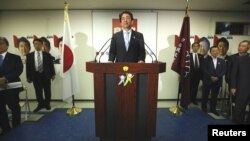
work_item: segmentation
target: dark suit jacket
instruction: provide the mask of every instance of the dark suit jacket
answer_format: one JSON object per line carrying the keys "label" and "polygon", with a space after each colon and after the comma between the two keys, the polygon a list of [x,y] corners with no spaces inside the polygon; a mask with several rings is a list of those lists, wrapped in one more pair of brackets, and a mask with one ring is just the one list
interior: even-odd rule
{"label": "dark suit jacket", "polygon": [[23,70],[23,66],[22,61],[20,57],[20,56],[13,54],[7,52],[5,57],[3,61],[2,67],[0,67],[0,76],[2,77],[4,76],[8,81],[9,82],[17,82],[21,81],[19,77],[22,74]]}
{"label": "dark suit jacket", "polygon": [[126,49],[123,35],[123,31],[121,31],[113,35],[111,42],[109,53],[109,61],[118,62],[136,62],[141,61],[139,60],[145,61],[145,51],[143,34],[132,30],[131,39],[130,37],[130,42],[129,47],[127,52]]}
{"label": "dark suit jacket", "polygon": [[202,67],[204,60],[204,59],[203,55],[199,54],[197,54],[198,56],[199,63],[199,67],[196,71],[194,68],[194,66],[193,53],[190,53],[190,63],[191,61],[190,66],[190,72],[191,78],[194,74],[195,75],[201,79],[202,79]]}
{"label": "dark suit jacket", "polygon": [[226,64],[224,60],[220,58],[217,58],[217,66],[215,70],[213,62],[212,57],[208,57],[204,60],[203,69],[203,83],[209,85],[213,83],[211,80],[211,76],[219,77],[217,78],[220,79],[216,82],[215,83],[220,86],[221,86],[222,82],[222,78],[226,71]]}
{"label": "dark suit jacket", "polygon": [[[244,56],[238,56],[235,61],[234,63],[235,63],[232,68],[231,77],[231,88],[237,88],[237,90],[240,94],[241,93],[249,92],[250,90],[249,83],[250,85],[250,54],[248,54]],[[247,100],[247,97],[246,98]]]}
{"label": "dark suit jacket", "polygon": [[229,85],[230,87],[231,83],[231,75],[233,66],[235,65],[238,57],[239,57],[239,53],[235,53],[237,54],[234,54],[230,56],[229,57],[227,60],[227,67],[226,78],[227,82]]}
{"label": "dark suit jacket", "polygon": [[[55,74],[54,64],[52,58],[52,57],[49,53],[43,52],[42,51],[43,55],[43,73],[46,78],[47,79],[51,79]],[[34,52],[27,54],[26,65],[26,72],[27,80],[33,81],[34,75],[36,71],[35,64],[35,52]]]}

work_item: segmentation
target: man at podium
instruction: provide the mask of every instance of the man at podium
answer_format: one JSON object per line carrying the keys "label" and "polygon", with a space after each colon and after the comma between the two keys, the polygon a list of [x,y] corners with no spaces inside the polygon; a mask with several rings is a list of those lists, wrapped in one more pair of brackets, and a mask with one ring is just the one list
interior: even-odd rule
{"label": "man at podium", "polygon": [[129,11],[124,11],[119,14],[119,19],[122,27],[121,31],[114,34],[112,38],[109,53],[109,62],[133,62],[144,63],[145,61],[145,51],[143,34],[139,32],[135,31],[130,27],[132,27],[133,19],[133,14]]}

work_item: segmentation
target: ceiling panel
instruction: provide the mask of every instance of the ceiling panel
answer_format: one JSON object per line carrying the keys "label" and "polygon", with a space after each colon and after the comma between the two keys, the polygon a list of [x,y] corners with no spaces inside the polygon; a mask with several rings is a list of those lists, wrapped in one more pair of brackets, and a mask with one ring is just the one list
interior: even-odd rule
{"label": "ceiling panel", "polygon": [[[70,4],[70,9],[130,9],[157,10],[181,10],[185,9],[186,0],[70,0],[66,1]],[[215,11],[250,11],[250,0],[189,0],[190,10],[194,10]],[[0,10],[31,10],[52,9],[63,9],[65,0],[0,0]],[[243,4],[247,2],[249,4]]]}

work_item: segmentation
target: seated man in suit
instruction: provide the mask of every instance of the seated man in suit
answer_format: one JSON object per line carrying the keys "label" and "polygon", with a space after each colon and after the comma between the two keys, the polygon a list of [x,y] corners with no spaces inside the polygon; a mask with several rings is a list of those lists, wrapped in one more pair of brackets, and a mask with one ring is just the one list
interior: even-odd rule
{"label": "seated man in suit", "polygon": [[[0,127],[2,128],[2,132],[1,135],[3,135],[7,133],[11,130],[11,128],[17,127],[21,122],[21,108],[19,104],[19,92],[22,91],[22,88],[6,89],[6,84],[13,82],[19,82],[21,81],[19,77],[22,74],[23,70],[23,64],[21,59],[20,56],[15,55],[11,53],[7,52],[9,44],[8,40],[4,37],[0,37],[0,90]],[[9,122],[8,115],[6,108],[6,104],[8,106],[11,111],[12,117],[12,123],[10,126]]]}
{"label": "seated man in suit", "polygon": [[211,90],[210,108],[211,112],[218,116],[219,115],[217,111],[216,110],[217,101],[217,97],[219,93],[220,88],[222,84],[222,78],[226,71],[226,64],[224,60],[220,58],[218,58],[219,52],[219,48],[216,46],[214,46],[210,48],[211,57],[207,57],[204,61],[203,68],[202,66],[203,78],[202,99],[202,110],[205,112],[207,112],[207,106],[208,98]]}
{"label": "seated man in suit", "polygon": [[109,62],[134,62],[143,63],[145,60],[145,51],[143,34],[135,31],[130,27],[132,27],[133,15],[130,11],[124,11],[118,15],[121,23],[122,29],[122,31],[115,33],[112,38],[109,53]]}

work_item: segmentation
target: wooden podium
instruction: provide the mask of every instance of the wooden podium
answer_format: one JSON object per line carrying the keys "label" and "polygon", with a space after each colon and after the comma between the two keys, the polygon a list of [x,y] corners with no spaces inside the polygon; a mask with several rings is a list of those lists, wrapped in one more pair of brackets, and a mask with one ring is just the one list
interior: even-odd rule
{"label": "wooden podium", "polygon": [[[86,62],[86,71],[94,73],[94,89],[95,111],[95,116],[96,136],[100,138],[101,141],[151,141],[151,137],[154,137],[156,134],[156,117],[157,107],[158,85],[158,77],[159,73],[165,72],[166,68],[166,63],[159,62],[155,63],[106,63]],[[123,82],[121,78],[125,78]]]}

